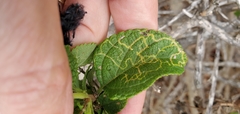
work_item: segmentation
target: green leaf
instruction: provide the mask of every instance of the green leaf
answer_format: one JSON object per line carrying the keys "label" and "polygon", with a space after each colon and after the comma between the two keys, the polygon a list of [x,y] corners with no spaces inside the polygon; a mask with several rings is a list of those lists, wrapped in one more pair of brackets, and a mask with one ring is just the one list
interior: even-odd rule
{"label": "green leaf", "polygon": [[97,45],[93,43],[89,43],[87,44],[82,44],[73,48],[72,53],[76,58],[77,60],[78,66],[83,66],[91,62],[92,60],[92,53]]}
{"label": "green leaf", "polygon": [[84,105],[84,100],[82,99],[75,99],[74,102],[74,113],[72,114],[80,114],[81,110],[84,108],[83,103]]}
{"label": "green leaf", "polygon": [[234,12],[234,14],[237,18],[238,17],[240,16],[240,10],[238,10]]}
{"label": "green leaf", "polygon": [[86,100],[88,100],[86,106],[87,104],[86,111],[85,109],[84,114],[94,114],[92,103],[92,101],[89,97],[89,99]]}
{"label": "green leaf", "polygon": [[83,101],[82,99],[86,97],[88,97],[88,96],[82,88],[80,88],[80,82],[78,76],[79,74],[77,70],[78,70],[78,66],[77,61],[75,57],[72,53],[71,51],[71,47],[68,45],[65,46],[65,47],[68,57],[69,65],[71,70],[72,76],[72,86],[73,92],[78,92],[73,94],[75,99],[74,100],[74,114],[79,114],[83,107]]}
{"label": "green leaf", "polygon": [[229,114],[238,114],[238,112],[236,111],[232,112]]}
{"label": "green leaf", "polygon": [[90,70],[91,72],[91,66],[89,66],[84,75],[83,79],[81,80],[79,80],[79,84],[81,85],[79,85],[81,89],[85,90],[86,92],[87,90],[87,83],[86,85],[87,81],[87,75],[88,77]]}
{"label": "green leaf", "polygon": [[96,71],[96,75],[101,87],[106,95],[110,97],[112,100],[117,99],[121,100],[126,99],[146,89],[152,85],[157,79],[163,76],[174,75],[181,75],[184,71],[184,66],[186,65],[187,59],[186,55],[180,45],[173,39],[164,33],[157,31],[153,30],[141,29],[135,29],[133,30],[128,30],[112,36],[104,41],[95,51],[94,58],[94,67]]}
{"label": "green leaf", "polygon": [[71,53],[71,49],[69,48],[72,48],[68,45],[65,46],[65,47],[68,57],[69,65],[71,70],[72,76],[72,86],[73,90],[80,88],[79,87],[79,80],[78,76],[79,74],[77,70],[78,70],[77,60],[76,60],[75,56]]}
{"label": "green leaf", "polygon": [[94,68],[87,70],[86,74],[85,75],[86,78],[88,83],[90,86],[94,86],[94,80],[95,72]]}
{"label": "green leaf", "polygon": [[123,109],[126,104],[127,100],[126,99],[124,100],[112,100],[108,98],[110,97],[105,96],[107,95],[102,94],[97,98],[99,99],[97,99],[100,104],[105,111],[110,114],[114,114],[120,112],[121,110],[122,109]]}

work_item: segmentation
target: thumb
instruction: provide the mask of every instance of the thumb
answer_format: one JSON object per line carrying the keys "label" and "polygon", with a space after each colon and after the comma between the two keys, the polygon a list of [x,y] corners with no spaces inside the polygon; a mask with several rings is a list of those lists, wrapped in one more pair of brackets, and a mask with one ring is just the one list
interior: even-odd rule
{"label": "thumb", "polygon": [[73,105],[71,83],[71,77],[66,54],[63,44],[63,40],[61,32],[58,12],[57,1],[42,0],[33,2],[30,0],[13,1],[3,0],[0,6],[0,14],[2,15],[0,23],[0,52],[5,54],[0,55],[0,73],[1,71],[0,80],[0,114],[71,114]]}

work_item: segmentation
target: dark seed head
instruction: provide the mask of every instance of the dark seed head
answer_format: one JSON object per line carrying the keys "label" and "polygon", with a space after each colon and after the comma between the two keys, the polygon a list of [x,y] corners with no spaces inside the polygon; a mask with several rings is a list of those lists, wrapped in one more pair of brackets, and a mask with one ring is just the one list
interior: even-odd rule
{"label": "dark seed head", "polygon": [[[66,10],[66,11],[61,13],[61,11],[59,8],[60,12],[60,16],[62,29],[64,40],[64,45],[72,45],[71,40],[72,39],[75,37],[75,32],[76,28],[80,25],[80,22],[83,18],[86,13],[83,8],[83,6],[77,3],[78,4],[73,4],[69,6]],[[70,34],[72,33],[72,38]]]}

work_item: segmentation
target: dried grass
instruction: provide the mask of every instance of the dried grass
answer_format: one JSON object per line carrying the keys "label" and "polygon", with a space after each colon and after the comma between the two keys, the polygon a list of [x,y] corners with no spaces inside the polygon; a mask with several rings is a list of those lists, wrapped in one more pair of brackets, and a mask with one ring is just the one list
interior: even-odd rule
{"label": "dried grass", "polygon": [[[240,20],[233,13],[238,10],[240,5],[238,0],[159,0],[159,30],[167,33],[180,42],[187,54],[189,59],[183,75],[179,76],[170,76],[159,79],[155,84],[155,86],[147,91],[147,96],[142,114],[220,114],[228,114],[232,112],[240,110]],[[161,93],[156,92],[156,87],[160,87]]]}

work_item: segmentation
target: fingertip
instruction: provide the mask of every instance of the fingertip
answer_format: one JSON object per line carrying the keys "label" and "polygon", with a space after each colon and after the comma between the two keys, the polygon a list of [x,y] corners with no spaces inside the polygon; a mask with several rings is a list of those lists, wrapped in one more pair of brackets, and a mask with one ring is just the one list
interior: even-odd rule
{"label": "fingertip", "polygon": [[115,26],[117,32],[123,31],[129,29],[140,28],[157,29],[158,27],[158,0],[140,0],[142,1],[136,0],[119,1],[117,0],[109,0],[109,5],[111,14],[113,18]]}
{"label": "fingertip", "polygon": [[124,109],[123,109],[117,114],[141,114],[143,106],[145,99],[146,94],[146,90],[129,99],[128,100],[128,101]]}

